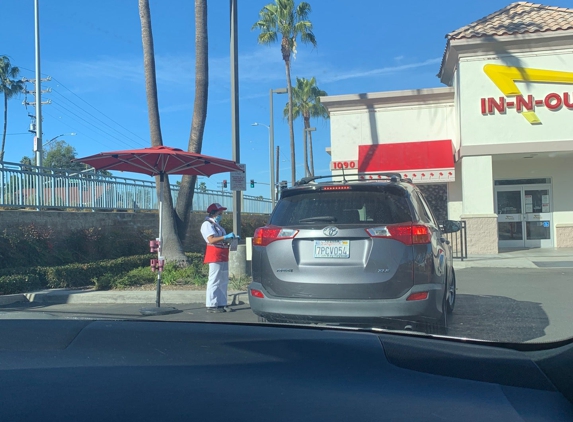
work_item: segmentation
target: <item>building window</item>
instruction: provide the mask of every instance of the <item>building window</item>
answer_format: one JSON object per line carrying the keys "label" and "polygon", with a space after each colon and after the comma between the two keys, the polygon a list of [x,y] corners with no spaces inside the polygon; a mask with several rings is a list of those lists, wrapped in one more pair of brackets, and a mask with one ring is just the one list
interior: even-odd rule
{"label": "building window", "polygon": [[496,186],[518,185],[522,185],[545,184],[550,184],[552,179],[548,178],[536,178],[534,179],[524,179],[502,180],[496,180],[495,183]]}

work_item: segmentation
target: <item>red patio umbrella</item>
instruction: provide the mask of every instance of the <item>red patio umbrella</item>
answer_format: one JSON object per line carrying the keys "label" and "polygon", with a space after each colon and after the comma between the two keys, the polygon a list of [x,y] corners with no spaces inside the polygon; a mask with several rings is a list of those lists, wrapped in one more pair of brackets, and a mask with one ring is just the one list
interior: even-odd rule
{"label": "red patio umbrella", "polygon": [[[176,148],[164,146],[156,146],[147,148],[106,152],[72,160],[87,164],[98,170],[114,170],[146,174],[150,176],[160,176],[159,213],[159,238],[158,261],[164,260],[161,253],[162,244],[163,184],[165,174],[184,175],[195,175],[208,176],[229,171],[244,171],[233,161],[190,152]],[[160,307],[161,272],[162,264],[158,273],[156,306]]]}
{"label": "red patio umbrella", "polygon": [[98,170],[114,170],[141,173],[153,176],[160,176],[164,174],[189,175],[211,176],[211,175],[228,171],[243,171],[240,167],[233,161],[185,151],[178,148],[163,146],[156,146],[147,148],[128,150],[105,152],[74,160],[87,164]]}

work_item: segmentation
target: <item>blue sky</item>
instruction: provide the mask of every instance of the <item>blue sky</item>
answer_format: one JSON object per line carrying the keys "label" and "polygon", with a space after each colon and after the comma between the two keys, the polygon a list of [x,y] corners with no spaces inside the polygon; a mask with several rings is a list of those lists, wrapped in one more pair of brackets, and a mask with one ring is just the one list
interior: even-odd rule
{"label": "blue sky", "polygon": [[[71,0],[40,0],[42,73],[54,78],[43,86],[53,91],[43,97],[53,103],[44,107],[44,142],[60,134],[77,133],[61,137],[76,148],[79,157],[109,150],[150,146],[145,94],[139,14],[136,0],[100,0],[96,2]],[[436,76],[445,46],[445,34],[510,4],[503,0],[458,1],[409,1],[395,2],[375,0],[311,0],[312,12],[310,16],[319,47],[300,45],[292,67],[292,77],[316,77],[318,86],[330,95],[435,87],[441,86]],[[194,93],[194,13],[192,0],[150,0],[157,65],[159,98],[164,144],[186,149],[190,130]],[[269,125],[268,89],[286,87],[285,70],[278,44],[270,47],[257,45],[257,31],[250,31],[259,11],[270,0],[239,0],[240,120],[241,162],[247,164],[247,179],[269,183],[268,132],[264,127],[252,127],[253,121]],[[208,5],[210,85],[208,113],[202,153],[231,159],[229,31],[229,1],[211,0]],[[24,77],[34,78],[34,12],[32,0],[18,0],[1,4],[0,55],[8,55]],[[5,161],[17,162],[25,155],[32,156],[33,138],[27,131],[30,121],[22,103],[23,97],[10,101]],[[275,144],[281,147],[281,179],[290,180],[290,158],[288,124],[281,116],[287,96],[275,94]],[[328,121],[314,121],[315,173],[328,173],[330,159],[325,150],[331,141]],[[302,177],[302,121],[295,121],[297,176]],[[248,188],[246,194],[268,196],[269,186],[257,185],[254,189]],[[228,174],[204,179],[213,190]],[[571,7],[571,1],[554,0],[548,5]],[[121,174],[127,177],[141,178],[133,174]]]}

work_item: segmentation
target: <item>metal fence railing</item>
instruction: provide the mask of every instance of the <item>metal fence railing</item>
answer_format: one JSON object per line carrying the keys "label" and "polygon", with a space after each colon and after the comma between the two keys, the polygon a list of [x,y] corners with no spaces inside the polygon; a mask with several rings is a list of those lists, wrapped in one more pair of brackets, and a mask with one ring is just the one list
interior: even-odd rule
{"label": "metal fence railing", "polygon": [[468,258],[467,243],[467,238],[466,221],[462,220],[463,221],[457,221],[460,225],[461,228],[459,232],[445,234],[446,239],[450,242],[450,245],[452,249],[453,258],[463,260]]}
{"label": "metal fence railing", "polygon": [[[5,162],[0,162],[0,207],[25,208],[29,207],[38,209],[59,208],[102,210],[118,209],[125,210],[153,210],[159,208],[154,178],[148,181],[103,175],[89,171],[82,172]],[[217,202],[226,207],[229,211],[233,210],[232,192],[226,191],[219,191],[196,189],[194,194],[192,210],[205,211],[210,203]],[[243,195],[241,211],[245,213],[271,214],[271,200],[266,198]],[[176,202],[180,187],[175,184],[170,186],[174,204]]]}

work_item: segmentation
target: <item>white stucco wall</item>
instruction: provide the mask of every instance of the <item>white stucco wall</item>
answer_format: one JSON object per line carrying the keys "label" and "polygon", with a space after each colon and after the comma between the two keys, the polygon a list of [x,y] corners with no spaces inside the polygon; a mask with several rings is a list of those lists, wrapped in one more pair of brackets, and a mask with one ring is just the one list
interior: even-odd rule
{"label": "white stucco wall", "polygon": [[453,139],[455,131],[454,108],[453,104],[423,105],[419,106],[356,110],[339,112],[334,111],[330,114],[332,161],[358,160],[358,145],[427,141],[425,140],[436,140]]}
{"label": "white stucco wall", "polygon": [[462,209],[464,215],[494,215],[492,156],[479,156],[477,157],[464,157],[461,161],[462,190],[463,200]]}
{"label": "white stucco wall", "polygon": [[[460,176],[454,182],[448,183],[448,219],[458,221],[463,213],[462,190],[462,181]],[[456,174],[461,175],[461,161],[458,161],[455,166]]]}

